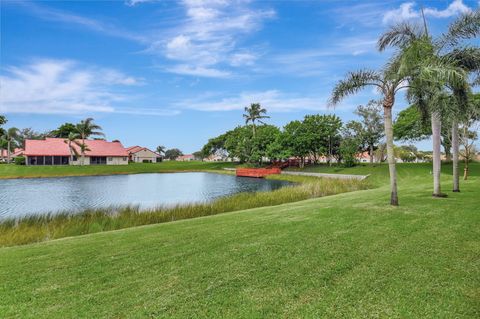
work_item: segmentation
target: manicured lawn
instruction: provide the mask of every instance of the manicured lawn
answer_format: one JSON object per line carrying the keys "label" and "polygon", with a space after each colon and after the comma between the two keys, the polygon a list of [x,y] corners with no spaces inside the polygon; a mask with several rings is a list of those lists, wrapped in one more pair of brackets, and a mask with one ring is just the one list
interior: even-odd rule
{"label": "manicured lawn", "polygon": [[479,318],[480,311],[480,165],[474,164],[470,181],[460,183],[463,191],[454,194],[448,191],[451,184],[447,169],[443,177],[443,187],[450,197],[442,199],[431,199],[431,178],[428,165],[399,165],[400,208],[388,207],[389,190],[385,185],[384,166],[350,168],[342,173],[372,171],[372,179],[383,185],[378,188],[270,207],[260,208],[163,224],[132,228],[21,246],[0,249],[0,317],[43,318],[153,317],[176,318],[298,318],[302,317],[349,318]]}
{"label": "manicured lawn", "polygon": [[0,179],[5,178],[44,177],[72,176],[93,175],[131,174],[142,173],[169,172],[185,171],[208,170],[222,169],[226,167],[234,167],[233,163],[205,162],[197,161],[187,162],[168,161],[160,163],[131,163],[127,165],[99,165],[77,166],[33,166],[5,165],[7,164],[0,165]]}

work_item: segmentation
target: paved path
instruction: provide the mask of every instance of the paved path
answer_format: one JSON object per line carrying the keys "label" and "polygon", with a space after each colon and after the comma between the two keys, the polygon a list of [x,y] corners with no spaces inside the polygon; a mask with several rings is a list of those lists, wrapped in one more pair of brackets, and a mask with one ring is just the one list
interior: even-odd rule
{"label": "paved path", "polygon": [[366,179],[369,175],[357,175],[339,174],[319,173],[310,172],[306,172],[286,171],[282,171],[282,174],[288,175],[309,176],[322,177],[327,178],[348,179],[353,179],[362,180]]}

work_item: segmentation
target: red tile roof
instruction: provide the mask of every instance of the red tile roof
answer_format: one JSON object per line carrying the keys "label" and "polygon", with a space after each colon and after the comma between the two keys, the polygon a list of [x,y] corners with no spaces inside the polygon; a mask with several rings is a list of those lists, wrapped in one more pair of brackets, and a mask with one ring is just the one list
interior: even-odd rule
{"label": "red tile roof", "polygon": [[152,152],[159,156],[161,156],[160,154],[156,152],[149,149],[149,148],[138,146],[132,146],[127,148],[126,149],[126,150],[129,154],[136,153],[143,150],[147,150]]}
{"label": "red tile roof", "polygon": [[[63,138],[47,138],[44,140],[25,140],[25,156],[40,156],[44,155],[49,156],[70,156],[70,151],[68,145]],[[102,140],[85,140],[85,143],[90,150],[85,152],[86,156],[98,156],[127,157],[128,153],[120,142],[110,142]],[[77,150],[80,154],[79,146],[74,146]]]}
{"label": "red tile roof", "polygon": [[139,151],[143,149],[142,147],[138,146],[132,146],[127,148],[126,147],[126,151],[129,153],[134,153]]}
{"label": "red tile roof", "polygon": [[[23,149],[21,148],[15,148],[13,152],[11,152],[11,157],[21,156],[23,153]],[[7,157],[8,153],[7,150],[1,149],[0,152],[0,157]]]}

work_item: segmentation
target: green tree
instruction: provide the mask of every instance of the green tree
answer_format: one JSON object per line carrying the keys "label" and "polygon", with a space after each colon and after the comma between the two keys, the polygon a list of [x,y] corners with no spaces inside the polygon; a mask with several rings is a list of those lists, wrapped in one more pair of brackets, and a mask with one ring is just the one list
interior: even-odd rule
{"label": "green tree", "polygon": [[[457,98],[462,97],[468,89],[465,61],[458,59],[458,54],[468,57],[471,50],[459,45],[462,40],[477,37],[480,33],[480,14],[478,10],[476,12],[463,15],[450,25],[448,32],[436,39],[432,38],[428,33],[427,24],[424,17],[424,29],[404,23],[392,27],[382,36],[379,42],[379,47],[381,51],[389,47],[396,47],[402,51],[401,68],[405,73],[410,75],[410,86],[408,96],[410,101],[414,101],[424,114],[430,111],[431,119],[433,150],[433,167],[434,187],[433,196],[442,197],[440,181],[441,161],[440,147],[441,143],[441,114],[443,110],[440,106],[445,99],[445,89],[452,90]],[[478,68],[479,63],[475,58],[474,68]],[[459,167],[454,164],[454,171]],[[454,134],[457,134],[457,130],[453,129]],[[460,113],[458,109],[455,113]]]}
{"label": "green tree", "polygon": [[365,106],[361,105],[358,106],[355,112],[361,119],[362,128],[360,132],[360,138],[363,144],[365,145],[369,152],[370,159],[370,163],[373,163],[374,155],[374,151],[376,147],[380,142],[384,136],[384,127],[383,120],[381,114],[381,106],[379,102],[374,100],[370,100]]}
{"label": "green tree", "polygon": [[384,126],[386,138],[387,157],[388,159],[391,191],[390,204],[396,206],[398,205],[397,177],[393,144],[393,133],[392,110],[394,106],[396,94],[400,90],[408,86],[404,82],[408,80],[408,76],[402,74],[399,69],[398,57],[394,57],[390,63],[381,71],[362,70],[348,73],[345,79],[337,83],[333,90],[330,102],[333,105],[337,105],[342,100],[348,96],[354,94],[367,87],[373,86],[378,89],[382,96],[382,102],[384,114]]}
{"label": "green tree", "polygon": [[67,122],[63,124],[56,129],[47,134],[49,137],[60,138],[68,138],[71,132],[72,133],[77,133],[79,132],[76,125]]}
{"label": "green tree", "polygon": [[70,157],[70,163],[73,162],[74,156],[79,156],[78,152],[75,146],[79,147],[82,145],[78,140],[80,136],[78,133],[74,132],[70,132],[66,139],[64,141],[68,146],[69,147]]}
{"label": "green tree", "polygon": [[18,142],[19,136],[19,129],[14,127],[7,129],[4,135],[4,138],[7,144],[7,162],[10,163],[11,161],[11,153],[15,146]]}
{"label": "green tree", "polygon": [[87,145],[85,144],[85,140],[89,138],[87,137],[94,136],[105,136],[105,135],[102,131],[101,133],[102,127],[94,123],[94,119],[92,118],[87,118],[76,125],[77,132],[82,142],[82,147],[80,147],[82,160],[81,161],[81,165],[84,165],[85,153],[88,149]]}
{"label": "green tree", "polygon": [[285,125],[281,136],[282,145],[289,155],[296,157],[300,159],[300,167],[303,167],[305,162],[305,157],[309,156],[310,150],[306,141],[308,140],[309,132],[306,131],[303,123],[297,120],[294,120]]}
{"label": "green tree", "polygon": [[342,121],[337,115],[315,115],[307,115],[302,122],[302,141],[309,150],[309,154],[313,157],[316,163],[318,155],[323,155],[327,157],[327,162],[330,164],[333,152],[333,141],[339,137],[341,126],[342,128]]}
{"label": "green tree", "polygon": [[4,115],[0,115],[0,137],[4,135],[5,134],[5,130],[1,127],[8,122],[7,121],[7,120],[5,116]]}
{"label": "green tree", "polygon": [[262,106],[258,103],[252,103],[249,107],[245,107],[245,112],[246,112],[243,116],[245,119],[245,123],[248,125],[251,121],[252,125],[253,134],[254,138],[256,134],[256,124],[254,123],[258,122],[263,124],[265,123],[261,120],[264,119],[270,118],[270,117],[266,115],[267,111],[266,109],[261,107]]}
{"label": "green tree", "polygon": [[165,158],[169,159],[170,160],[174,160],[179,157],[184,155],[183,154],[178,148],[174,148],[172,149],[168,149],[165,153]]}
{"label": "green tree", "polygon": [[18,146],[24,148],[25,148],[25,140],[29,139],[32,140],[37,140],[44,139],[46,135],[47,134],[37,132],[35,131],[31,128],[25,128],[18,131]]}

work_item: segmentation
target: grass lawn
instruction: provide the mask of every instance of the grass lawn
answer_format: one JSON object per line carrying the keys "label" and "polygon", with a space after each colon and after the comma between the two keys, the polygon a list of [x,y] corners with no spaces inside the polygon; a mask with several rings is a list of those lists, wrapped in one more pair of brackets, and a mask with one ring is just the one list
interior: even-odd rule
{"label": "grass lawn", "polygon": [[76,166],[23,166],[11,164],[6,164],[0,165],[0,179],[5,178],[51,177],[68,176],[100,175],[127,174],[146,173],[169,172],[187,171],[208,170],[213,170],[222,169],[228,167],[234,167],[234,163],[207,162],[195,161],[188,162],[166,161],[161,163],[131,163],[127,165],[98,165]]}
{"label": "grass lawn", "polygon": [[372,173],[371,178],[380,188],[342,194],[275,206],[247,210],[213,216],[87,235],[22,246],[0,248],[0,317],[43,318],[153,317],[176,318],[297,318],[301,317],[350,318],[480,318],[480,164],[471,165],[471,179],[461,183],[461,193],[450,193],[451,179],[447,165],[442,176],[444,191],[449,193],[449,198],[431,198],[432,184],[428,165],[399,164],[399,191],[400,207],[390,207],[385,165],[363,166],[340,171],[344,173]]}

